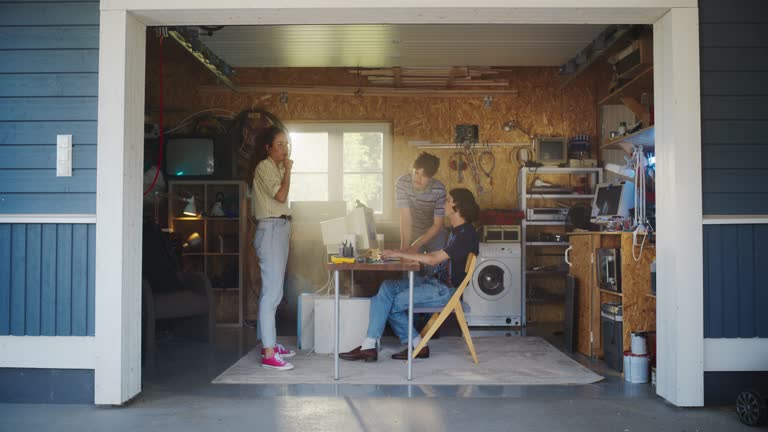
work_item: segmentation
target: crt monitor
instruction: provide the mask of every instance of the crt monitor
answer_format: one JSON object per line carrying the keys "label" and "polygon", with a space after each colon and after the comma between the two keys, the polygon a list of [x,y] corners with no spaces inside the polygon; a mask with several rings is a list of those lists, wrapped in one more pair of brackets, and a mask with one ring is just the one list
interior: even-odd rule
{"label": "crt monitor", "polygon": [[373,215],[373,210],[369,208],[358,207],[354,209],[345,216],[341,218],[336,218],[320,223],[323,242],[326,247],[327,253],[332,254],[338,253],[339,247],[348,235],[355,234],[356,254],[362,250],[379,248],[376,238],[376,228]]}
{"label": "crt monitor", "polygon": [[591,217],[594,223],[607,222],[613,218],[620,217],[627,218],[631,209],[634,207],[634,183],[626,181],[609,184],[599,184],[596,189],[593,201]]}
{"label": "crt monitor", "polygon": [[567,141],[565,137],[542,137],[535,140],[535,153],[536,161],[544,165],[559,165],[568,162]]}
{"label": "crt monitor", "polygon": [[169,176],[177,177],[190,176],[210,176],[214,174],[214,141],[210,138],[169,138],[166,144],[166,171]]}

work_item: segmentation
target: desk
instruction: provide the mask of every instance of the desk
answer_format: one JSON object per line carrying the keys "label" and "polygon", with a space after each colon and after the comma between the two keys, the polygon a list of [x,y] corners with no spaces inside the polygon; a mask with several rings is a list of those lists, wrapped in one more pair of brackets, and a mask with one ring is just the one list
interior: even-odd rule
{"label": "desk", "polygon": [[413,346],[412,342],[413,322],[413,303],[414,273],[420,271],[420,266],[418,262],[412,261],[393,261],[382,263],[365,263],[341,264],[325,263],[326,270],[334,271],[335,299],[334,322],[335,329],[334,344],[334,379],[339,380],[339,340],[340,336],[339,309],[339,277],[340,271],[407,271],[409,274],[409,309],[408,316],[409,320],[408,343],[407,380],[412,380],[412,354]]}

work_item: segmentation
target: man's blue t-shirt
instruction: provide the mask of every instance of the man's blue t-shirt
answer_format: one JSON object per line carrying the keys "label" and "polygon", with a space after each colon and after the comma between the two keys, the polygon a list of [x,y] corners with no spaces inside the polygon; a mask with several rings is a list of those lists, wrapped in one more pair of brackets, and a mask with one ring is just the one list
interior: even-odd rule
{"label": "man's blue t-shirt", "polygon": [[479,239],[475,228],[468,222],[454,228],[450,234],[445,246],[443,249],[450,258],[436,266],[433,275],[436,278],[447,285],[453,287],[458,287],[466,276],[465,268],[468,254],[473,252],[476,256],[479,252]]}

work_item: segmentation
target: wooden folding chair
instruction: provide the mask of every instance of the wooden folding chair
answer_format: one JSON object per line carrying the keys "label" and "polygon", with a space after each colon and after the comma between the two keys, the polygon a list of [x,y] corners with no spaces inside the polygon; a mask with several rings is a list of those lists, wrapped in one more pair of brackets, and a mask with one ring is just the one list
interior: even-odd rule
{"label": "wooden folding chair", "polygon": [[413,351],[413,358],[415,359],[420,350],[424,347],[437,330],[451,313],[455,313],[458,322],[471,355],[475,364],[477,364],[478,360],[469,331],[460,299],[465,289],[471,280],[473,275],[476,263],[476,255],[471,252],[468,256],[465,269],[466,271],[466,276],[446,305],[442,307],[414,307],[413,313],[432,313],[431,318],[421,332],[420,335],[422,339],[418,346]]}

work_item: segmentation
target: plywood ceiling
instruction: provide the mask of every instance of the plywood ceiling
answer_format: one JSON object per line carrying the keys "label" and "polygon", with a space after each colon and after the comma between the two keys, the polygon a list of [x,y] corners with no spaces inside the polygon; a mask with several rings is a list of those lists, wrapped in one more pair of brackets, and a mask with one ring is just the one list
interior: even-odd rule
{"label": "plywood ceiling", "polygon": [[201,40],[215,53],[234,67],[423,67],[468,65],[479,66],[558,66],[564,63],[595,38],[606,27],[602,25],[527,25],[511,24],[471,25],[293,25],[261,26],[229,26],[215,32],[212,37],[201,33]]}

